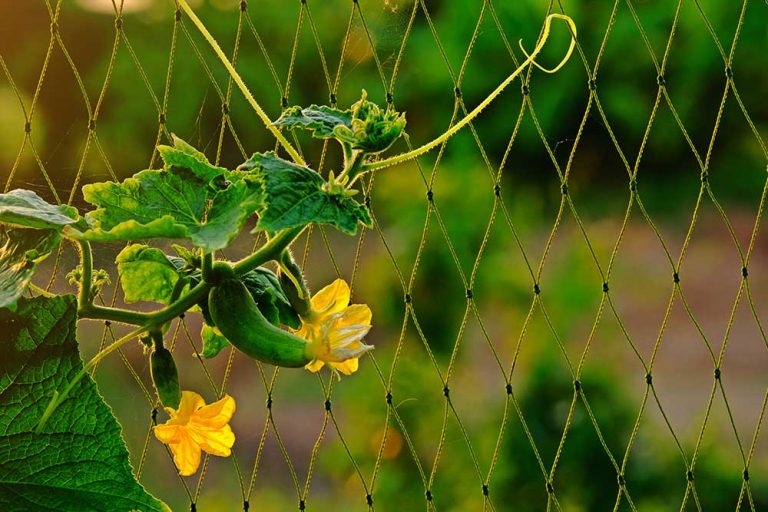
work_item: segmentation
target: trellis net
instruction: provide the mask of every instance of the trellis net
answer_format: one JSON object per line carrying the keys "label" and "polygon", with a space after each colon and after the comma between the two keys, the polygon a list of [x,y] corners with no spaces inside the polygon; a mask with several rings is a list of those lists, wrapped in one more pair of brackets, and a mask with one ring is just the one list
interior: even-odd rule
{"label": "trellis net", "polygon": [[[227,392],[237,399],[235,456],[205,461],[196,477],[177,478],[172,459],[150,432],[159,412],[145,357],[137,343],[100,364],[95,380],[122,423],[138,480],[175,510],[398,510],[757,510],[768,506],[768,447],[761,433],[768,396],[768,342],[764,329],[768,276],[760,222],[766,193],[768,111],[765,98],[768,2],[681,0],[660,5],[633,0],[609,2],[534,1],[214,0],[193,4],[273,120],[285,107],[312,103],[348,106],[366,89],[370,99],[408,113],[408,136],[396,149],[432,139],[469,111],[522,60],[516,39],[531,49],[547,13],[571,15],[579,28],[577,51],[564,70],[551,76],[529,70],[467,129],[417,162],[377,172],[360,186],[376,222],[353,239],[316,227],[293,244],[315,291],[339,275],[352,284],[354,302],[368,302],[375,315],[368,341],[377,346],[354,376],[342,379],[257,364],[231,349],[208,361],[200,357],[199,318],[193,313],[175,322],[171,330],[185,389],[195,389],[210,400]],[[205,42],[172,0],[37,0],[0,3],[0,159],[4,189],[31,188],[48,200],[80,206],[82,184],[124,177],[159,164],[155,146],[175,133],[203,149],[211,160],[233,168],[253,153],[275,145]],[[309,164],[324,173],[341,165],[336,147],[290,132]],[[75,252],[67,247],[38,276],[37,285],[63,293],[70,288],[63,274],[75,264]],[[78,337],[85,356],[122,333],[122,326],[85,322]],[[557,63],[567,43],[568,30],[559,26],[539,61]],[[246,235],[224,255],[236,259],[252,248]],[[111,285],[99,297],[106,304],[121,304],[119,286]],[[120,246],[96,255],[96,267],[108,267]]]}

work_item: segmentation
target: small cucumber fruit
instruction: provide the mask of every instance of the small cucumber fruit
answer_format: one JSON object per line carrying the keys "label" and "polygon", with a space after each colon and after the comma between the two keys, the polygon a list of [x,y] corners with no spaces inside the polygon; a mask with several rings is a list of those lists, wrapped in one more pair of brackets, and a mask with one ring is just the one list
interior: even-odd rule
{"label": "small cucumber fruit", "polygon": [[178,372],[171,353],[165,347],[156,345],[150,357],[151,376],[159,397],[164,406],[169,407],[174,409],[178,409],[181,399],[181,392],[179,382]]}
{"label": "small cucumber fruit", "polygon": [[257,304],[244,284],[237,279],[227,279],[211,289],[209,296],[209,312],[217,327],[231,344],[247,355],[262,362],[285,367],[302,367],[312,361],[311,345],[302,339],[269,323],[259,310]]}

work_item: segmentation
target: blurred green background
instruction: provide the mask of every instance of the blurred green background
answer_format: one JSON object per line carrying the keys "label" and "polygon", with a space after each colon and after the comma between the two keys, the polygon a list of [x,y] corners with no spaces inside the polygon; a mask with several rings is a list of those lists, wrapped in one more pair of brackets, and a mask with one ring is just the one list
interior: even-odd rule
{"label": "blurred green background", "polygon": [[[295,510],[302,498],[310,510],[366,510],[366,484],[377,510],[679,510],[758,510],[768,507],[768,443],[760,434],[768,384],[768,346],[761,332],[768,299],[768,243],[758,222],[766,180],[768,3],[713,0],[605,2],[578,0],[552,6],[574,17],[580,49],[558,74],[531,73],[527,104],[518,80],[467,129],[450,140],[436,165],[436,153],[376,175],[369,195],[377,226],[356,239],[316,229],[295,246],[315,291],[339,275],[354,284],[354,302],[368,303],[373,311],[375,358],[363,358],[359,373],[338,382],[301,371],[279,371],[272,392],[272,424],[265,404],[274,368],[254,364],[227,351],[203,366],[194,355],[201,320],[190,314],[179,328],[177,351],[183,385],[212,399],[224,376],[239,408],[234,418],[237,461],[211,459],[203,478],[187,478],[188,496],[163,448],[148,432],[152,407],[136,380],[150,390],[148,364],[138,345],[101,364],[96,380],[120,420],[141,481],[175,510],[238,511],[249,492],[251,510]],[[227,103],[229,124],[221,131],[228,76],[189,22],[175,23],[172,0],[39,0],[20,2],[0,0],[0,177],[6,186],[32,188],[48,200],[67,201],[73,185],[129,175],[158,163],[153,145],[169,140],[159,123],[232,168],[252,152],[274,148],[274,141],[236,89]],[[282,104],[328,103],[332,93],[345,108],[366,89],[371,99],[406,112],[411,144],[425,143],[448,128],[456,105],[455,80],[460,76],[460,96],[469,110],[510,73],[524,56],[515,42],[532,49],[550,4],[544,1],[407,0],[248,1],[246,16],[234,0],[197,0],[192,4],[228,54],[238,40],[237,68],[272,119],[279,116]],[[340,167],[338,148],[295,134],[310,165],[325,172]],[[67,249],[58,268],[49,267],[39,281],[63,292],[75,254]],[[557,24],[540,62],[557,63],[567,46],[568,30]],[[80,342],[84,356],[97,351],[103,327],[84,322]],[[735,86],[721,105],[727,82],[725,60],[739,31],[731,66]],[[674,22],[661,97],[654,62],[661,63]],[[99,248],[97,266],[109,268],[120,245]],[[241,257],[254,243],[246,234],[226,255]],[[637,171],[637,189],[646,214],[631,197],[628,168]],[[103,91],[93,137],[88,138],[89,115]],[[701,188],[699,156],[707,165],[711,196]],[[715,359],[723,348],[722,389],[714,383]],[[324,389],[331,383],[333,420],[324,412]],[[599,54],[595,103],[587,84]],[[679,289],[674,291],[674,264],[684,248]],[[564,202],[558,170],[568,173],[568,201]],[[742,254],[749,248],[748,281],[742,281]],[[442,378],[448,377],[452,407],[446,408]],[[550,474],[557,503],[548,502],[547,479]],[[427,190],[432,189],[437,210],[428,208]],[[613,462],[624,470],[624,494]],[[542,292],[534,304],[534,274]],[[499,178],[501,203],[495,201],[494,186]],[[610,266],[608,296],[601,287]],[[692,484],[685,474],[695,456]],[[59,16],[52,40],[51,12]],[[645,383],[652,360],[653,388]],[[114,9],[122,7],[118,34]],[[573,391],[577,374],[583,395]]]}

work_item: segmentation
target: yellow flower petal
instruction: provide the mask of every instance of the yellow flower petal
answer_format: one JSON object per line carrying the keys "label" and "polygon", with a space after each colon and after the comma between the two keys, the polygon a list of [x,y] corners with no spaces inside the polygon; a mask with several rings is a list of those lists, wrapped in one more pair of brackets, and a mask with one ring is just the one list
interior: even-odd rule
{"label": "yellow flower petal", "polygon": [[201,458],[201,449],[199,445],[195,443],[184,429],[179,431],[181,437],[180,441],[168,445],[173,454],[174,462],[179,471],[179,474],[183,476],[189,476],[195,473],[199,466]]}
{"label": "yellow flower petal", "polygon": [[318,359],[316,359],[311,362],[306,365],[305,364],[305,369],[309,370],[311,372],[315,373],[319,371],[325,364],[324,362]]}
{"label": "yellow flower petal", "polygon": [[359,363],[359,358],[355,357],[342,362],[329,362],[328,364],[333,368],[346,375],[350,375],[357,371]]}
{"label": "yellow flower petal", "polygon": [[218,401],[200,408],[194,415],[194,421],[199,424],[205,424],[205,426],[212,428],[220,428],[227,425],[234,413],[236,408],[235,400],[230,395],[226,395]]}
{"label": "yellow flower petal", "polygon": [[368,305],[362,304],[355,304],[347,307],[340,316],[341,318],[340,325],[351,325],[355,324],[362,325],[371,325],[372,313]]}
{"label": "yellow flower petal", "polygon": [[312,309],[317,312],[322,314],[323,316],[341,311],[349,305],[351,295],[349,286],[343,279],[337,279],[332,283],[319,291],[312,297],[311,302]]}
{"label": "yellow flower petal", "polygon": [[202,449],[211,455],[229,456],[236,437],[228,424],[236,409],[235,400],[228,394],[218,401],[206,406],[204,399],[196,393],[189,391],[183,391],[178,411],[167,407],[170,418],[165,424],[154,426],[155,436],[162,442],[168,445],[173,455],[174,462],[182,476],[189,476],[196,472],[200,463]]}

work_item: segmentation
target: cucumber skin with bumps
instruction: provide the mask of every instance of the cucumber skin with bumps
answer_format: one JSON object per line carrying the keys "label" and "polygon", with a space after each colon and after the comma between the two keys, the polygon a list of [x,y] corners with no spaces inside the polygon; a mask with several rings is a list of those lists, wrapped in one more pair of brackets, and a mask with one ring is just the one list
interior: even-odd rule
{"label": "cucumber skin with bumps", "polygon": [[231,344],[247,355],[260,361],[278,366],[295,368],[302,367],[311,362],[312,358],[308,353],[309,344],[304,340],[269,323],[259,310],[252,296],[243,283],[235,279],[224,280],[219,286],[212,288],[209,294],[209,312],[218,328]]}
{"label": "cucumber skin with bumps", "polygon": [[181,396],[178,373],[172,355],[168,350],[162,347],[156,347],[150,357],[151,375],[159,397],[164,406],[176,409],[179,407]]}

